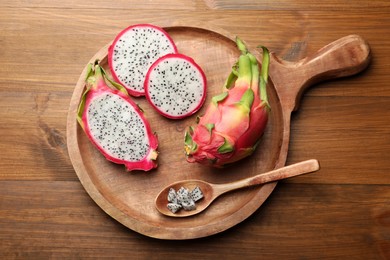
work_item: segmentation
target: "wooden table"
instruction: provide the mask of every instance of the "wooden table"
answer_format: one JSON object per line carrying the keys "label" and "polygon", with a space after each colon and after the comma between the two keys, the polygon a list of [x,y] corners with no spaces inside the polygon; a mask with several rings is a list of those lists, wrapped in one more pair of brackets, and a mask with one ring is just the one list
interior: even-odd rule
{"label": "wooden table", "polygon": [[[327,258],[390,259],[390,46],[390,2],[385,0],[363,1],[312,0],[236,1],[230,0],[114,1],[90,0],[60,1],[17,1],[3,0],[0,4],[0,116],[0,257],[4,259],[114,257],[130,259],[182,259],[186,258],[209,259],[221,256],[230,259],[278,259],[295,258],[304,259]],[[295,61],[312,54],[328,43],[350,34],[359,34],[371,45],[372,61],[368,68],[356,76],[321,83],[306,91],[299,110],[292,115],[291,136],[287,165],[314,157],[318,159],[322,168],[318,174],[307,175],[279,182],[275,190],[263,205],[246,220],[224,232],[205,238],[181,241],[158,240],[134,232],[113,219],[94,203],[80,183],[69,158],[66,141],[66,122],[69,104],[75,85],[82,70],[91,57],[123,28],[136,23],[190,25],[201,22],[213,25],[243,38],[252,46],[263,44],[285,60]]]}

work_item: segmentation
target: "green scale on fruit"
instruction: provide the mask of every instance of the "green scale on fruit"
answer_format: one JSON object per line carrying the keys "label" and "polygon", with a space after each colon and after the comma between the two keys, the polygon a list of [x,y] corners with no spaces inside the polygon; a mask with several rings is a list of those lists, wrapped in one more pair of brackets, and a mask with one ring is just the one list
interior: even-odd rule
{"label": "green scale on fruit", "polygon": [[236,40],[237,46],[241,53],[237,63],[233,66],[232,70],[225,83],[221,94],[213,97],[204,115],[198,119],[198,123],[195,127],[190,127],[185,134],[185,151],[188,162],[196,162],[217,167],[221,167],[233,163],[250,155],[254,152],[259,141],[263,134],[267,124],[270,108],[267,96],[266,88],[268,76],[269,58],[269,50],[262,46],[263,54],[261,73],[259,67],[257,60],[254,55],[249,52],[243,42],[238,37]]}

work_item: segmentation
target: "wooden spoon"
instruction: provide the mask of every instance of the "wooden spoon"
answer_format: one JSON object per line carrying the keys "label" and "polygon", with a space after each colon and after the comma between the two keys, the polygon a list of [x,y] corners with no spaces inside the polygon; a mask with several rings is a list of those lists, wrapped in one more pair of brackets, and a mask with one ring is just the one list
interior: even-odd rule
{"label": "wooden spoon", "polygon": [[[200,180],[185,180],[176,182],[164,188],[157,196],[155,200],[155,205],[158,211],[166,216],[175,217],[185,217],[194,215],[199,213],[206,209],[216,198],[225,193],[231,191],[243,188],[275,181],[292,177],[317,171],[320,167],[318,161],[314,159],[311,159],[274,170],[234,182],[223,184],[213,184]],[[203,193],[204,197],[196,203],[196,209],[188,211],[182,209],[175,213],[171,212],[167,207],[168,203],[168,193],[171,187],[177,191],[182,187],[184,187],[190,190],[194,189],[195,187],[199,187]]]}

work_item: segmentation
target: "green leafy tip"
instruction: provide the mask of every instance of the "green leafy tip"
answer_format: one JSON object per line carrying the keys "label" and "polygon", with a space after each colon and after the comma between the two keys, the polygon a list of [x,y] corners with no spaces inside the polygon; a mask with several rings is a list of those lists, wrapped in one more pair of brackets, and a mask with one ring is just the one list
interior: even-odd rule
{"label": "green leafy tip", "polygon": [[254,94],[253,90],[249,88],[249,89],[245,91],[240,100],[239,103],[245,110],[249,113],[250,110],[254,100]]}
{"label": "green leafy tip", "polygon": [[228,93],[226,90],[225,92],[221,92],[223,93],[217,95],[212,98],[212,102],[216,105],[218,105],[218,102],[220,102],[224,100],[228,95]]}
{"label": "green leafy tip", "polygon": [[236,69],[237,68],[232,68],[232,70],[225,82],[223,88],[225,90],[226,90],[230,89],[233,85],[234,82],[237,78],[238,73]]}
{"label": "green leafy tip", "polygon": [[251,84],[252,76],[252,66],[251,61],[249,55],[245,54],[247,55],[242,55],[239,57],[238,66],[238,79],[242,80],[243,81],[248,83],[246,84]]}
{"label": "green leafy tip", "polygon": [[215,126],[215,124],[211,123],[206,124],[205,126],[210,133],[210,135],[212,131]]}
{"label": "green leafy tip", "polygon": [[260,77],[260,97],[261,99],[268,108],[270,109],[270,105],[269,105],[267,92],[266,87],[268,80],[269,68],[270,58],[269,51],[266,47],[262,46],[257,46],[260,48],[262,48],[263,52],[262,64],[261,68]]}
{"label": "green leafy tip", "polygon": [[187,130],[185,133],[185,140],[184,140],[186,145],[190,147],[192,146],[193,142],[192,137],[188,132]]}
{"label": "green leafy tip", "polygon": [[193,129],[191,126],[188,131],[186,131],[184,140],[185,146],[185,151],[186,155],[190,155],[192,152],[196,151],[197,147],[197,145],[193,140],[191,134],[193,133]]}
{"label": "green leafy tip", "polygon": [[243,41],[238,37],[236,37],[236,43],[238,48],[241,52],[241,53],[245,55],[248,52],[246,47]]}
{"label": "green leafy tip", "polygon": [[94,64],[90,63],[87,65],[87,74],[86,72],[85,82],[87,82],[90,77],[93,76],[94,72]]}
{"label": "green leafy tip", "polygon": [[218,153],[222,154],[232,152],[234,151],[234,146],[230,143],[228,142],[226,138],[224,140],[224,144],[223,144],[219,147],[217,151],[218,151]]}

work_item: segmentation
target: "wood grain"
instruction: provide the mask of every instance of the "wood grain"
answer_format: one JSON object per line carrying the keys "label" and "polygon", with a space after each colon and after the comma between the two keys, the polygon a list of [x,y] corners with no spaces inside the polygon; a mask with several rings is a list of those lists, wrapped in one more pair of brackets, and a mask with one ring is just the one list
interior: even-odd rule
{"label": "wood grain", "polygon": [[[70,258],[105,257],[148,259],[193,257],[199,259],[214,259],[220,256],[230,259],[244,258],[251,259],[302,259],[331,258],[390,259],[389,244],[390,203],[389,199],[390,107],[389,68],[390,60],[390,3],[384,0],[364,1],[316,1],[312,0],[242,1],[212,0],[182,1],[4,1],[0,2],[0,149],[0,256],[5,259],[24,258]],[[235,227],[215,236],[189,241],[159,241],[137,234],[113,220],[93,202],[80,184],[67,155],[66,142],[66,117],[73,90],[82,69],[92,56],[118,32],[130,24],[148,22],[163,25],[176,22],[190,25],[194,20],[219,27],[243,38],[252,46],[265,45],[285,60],[296,61],[312,54],[326,44],[347,35],[359,34],[368,42],[372,51],[372,62],[364,73],[351,77],[318,84],[305,92],[298,111],[292,114],[290,143],[287,164],[311,158],[319,159],[322,168],[316,176],[303,176],[281,182],[264,205],[248,219]]]}
{"label": "wood grain", "polygon": [[124,258],[160,259],[168,257],[174,259],[185,257],[199,259],[212,259],[227,253],[228,260],[244,256],[249,259],[256,259],[260,256],[267,259],[294,258],[316,258],[320,257],[335,258],[389,258],[389,242],[387,235],[390,231],[390,207],[389,201],[390,193],[388,187],[383,185],[354,185],[290,184],[282,182],[260,210],[251,216],[249,220],[223,233],[208,238],[186,241],[170,241],[156,240],[136,234],[112,219],[98,208],[86,194],[80,183],[71,181],[54,182],[38,181],[0,181],[0,192],[2,202],[0,212],[0,240],[0,256],[7,258],[60,258],[64,256],[71,258],[115,257]]}
{"label": "wood grain", "polygon": [[294,10],[299,11],[306,10],[341,10],[361,9],[370,8],[377,9],[386,8],[390,7],[389,3],[381,1],[371,1],[357,0],[352,3],[348,2],[340,2],[336,0],[324,1],[320,2],[311,0],[294,1],[284,0],[275,0],[277,1],[270,0],[260,1],[244,0],[240,1],[228,0],[205,0],[206,5],[212,9],[233,10]]}

